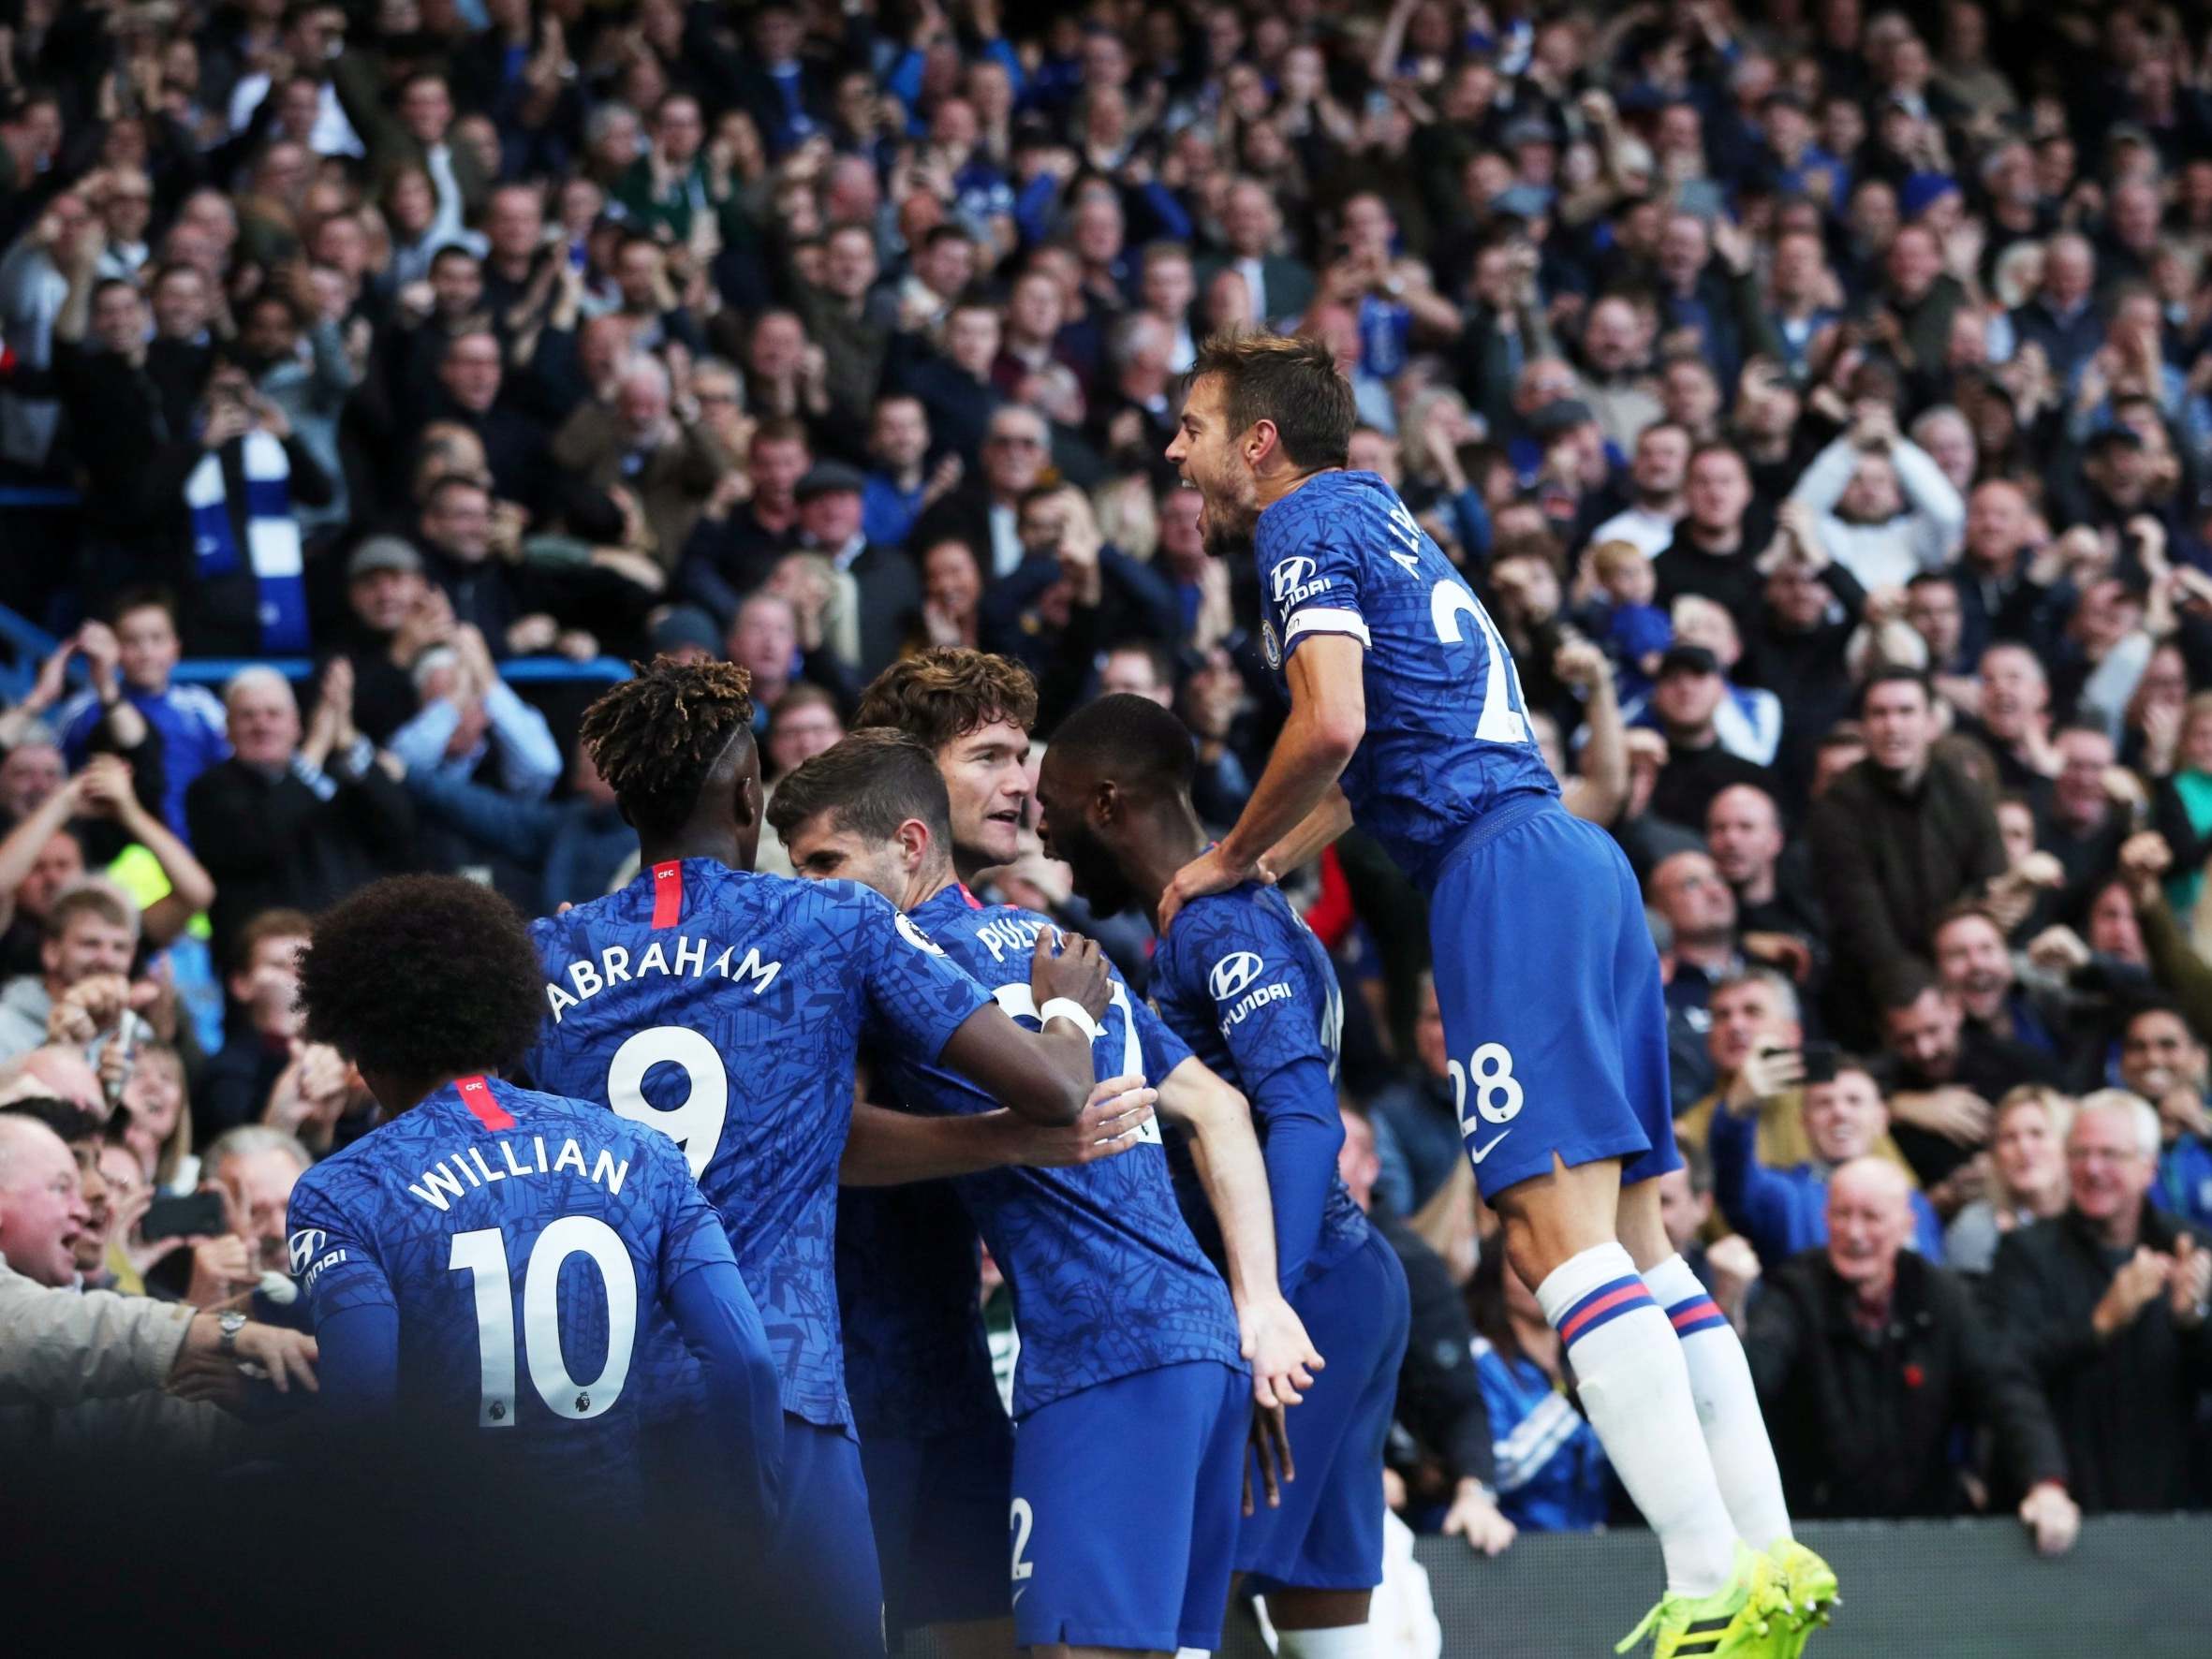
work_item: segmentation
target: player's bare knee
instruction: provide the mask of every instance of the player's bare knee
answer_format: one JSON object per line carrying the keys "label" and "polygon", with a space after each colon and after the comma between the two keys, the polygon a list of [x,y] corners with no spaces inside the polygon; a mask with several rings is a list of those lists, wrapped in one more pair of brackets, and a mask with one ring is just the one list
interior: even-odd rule
{"label": "player's bare knee", "polygon": [[1615,1161],[1602,1161],[1569,1168],[1555,1153],[1553,1171],[1506,1188],[1490,1201],[1503,1222],[1507,1256],[1525,1284],[1533,1289],[1557,1267],[1585,1251],[1613,1241],[1616,1236],[1619,1165]]}

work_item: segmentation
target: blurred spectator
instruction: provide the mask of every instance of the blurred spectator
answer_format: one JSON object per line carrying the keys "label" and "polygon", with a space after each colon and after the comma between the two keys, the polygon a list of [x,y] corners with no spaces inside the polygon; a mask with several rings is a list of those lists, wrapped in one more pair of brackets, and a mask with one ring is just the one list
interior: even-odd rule
{"label": "blurred spectator", "polygon": [[2102,1091],[2081,1102],[2066,1142],[2072,1198],[2062,1215],[2013,1230],[1999,1246],[1989,1282],[1995,1317],[2044,1388],[2063,1446],[2069,1490],[2085,1512],[2176,1508],[2192,1502],[2199,1398],[2212,1375],[2212,1340],[2206,1333],[2206,1303],[2212,1297],[2212,1252],[2203,1235],[2147,1205],[2160,1139],[2157,1113],[2147,1103],[2122,1091]]}
{"label": "blurred spectator", "polygon": [[66,1426],[96,1443],[125,1426],[112,1418],[96,1425],[66,1417],[72,1407],[168,1391],[179,1398],[236,1405],[245,1397],[241,1360],[266,1365],[287,1386],[312,1379],[313,1342],[244,1320],[228,1328],[214,1313],[77,1286],[72,1245],[90,1221],[75,1160],[60,1137],[41,1123],[19,1115],[0,1114],[0,1435],[16,1448],[41,1444]]}
{"label": "blurred spectator", "polygon": [[1571,1402],[1560,1343],[1500,1249],[1485,1252],[1467,1291],[1476,1364],[1493,1436],[1499,1510],[1517,1530],[1532,1532],[1592,1531],[1603,1525],[1609,1510],[1611,1470],[1595,1432]]}
{"label": "blurred spectator", "polygon": [[2068,1490],[2069,1470],[2052,1417],[2032,1378],[1984,1320],[1965,1283],[1908,1247],[1913,1226],[1905,1175],[1887,1163],[1863,1157],[1836,1169],[1827,1196],[1824,1245],[1775,1266],[1752,1309],[1745,1341],[1793,1516],[1899,1518],[1965,1513],[1973,1504],[1950,1450],[1961,1427],[1992,1434],[1998,1487],[1991,1505],[2013,1505],[2042,1554],[2063,1554],[2077,1535],[2081,1513]]}
{"label": "blurred spectator", "polygon": [[1961,1005],[1926,968],[1909,962],[1892,971],[1881,992],[1884,1054],[1875,1066],[1889,1099],[1896,1140],[1914,1171],[1946,1214],[1954,1211],[1966,1194],[1942,1187],[1987,1141],[1993,1102],[2023,1083],[2056,1084],[2056,1069],[2036,1050],[1967,1024]]}
{"label": "blurred spectator", "polygon": [[1816,514],[1817,531],[1826,553],[1867,589],[1898,586],[1918,571],[1939,569],[1948,558],[1965,523],[1965,507],[1954,488],[1925,451],[1898,433],[1895,416],[1887,406],[1873,405],[1856,418],[1851,429],[1822,450],[1801,477],[1792,496]]}
{"label": "blurred spectator", "polygon": [[[1712,1119],[1708,1140],[1715,1199],[1762,1261],[1777,1262],[1826,1242],[1828,1191],[1835,1170],[1856,1160],[1876,1157],[1885,1138],[1888,1115],[1879,1086],[1863,1065],[1824,1053],[1819,1080],[1807,1079],[1811,1057],[1802,1048],[1753,1052]],[[1801,1113],[1813,1158],[1789,1168],[1769,1168],[1756,1158],[1755,1109],[1793,1086],[1800,1091]],[[1915,1190],[1909,1195],[1913,1225],[1906,1245],[1939,1263],[1943,1258],[1941,1225],[1925,1197]]]}
{"label": "blurred spectator", "polygon": [[2064,1148],[2074,1112],[2072,1101],[2049,1088],[2026,1084],[2011,1091],[1998,1102],[1992,1118],[1986,1192],[1962,1208],[1945,1231],[1944,1261],[1954,1272],[1984,1274],[1992,1264],[1998,1245],[2006,1235],[2035,1221],[2051,1219],[2064,1211],[2069,1196]]}
{"label": "blurred spectator", "polygon": [[173,831],[187,834],[183,798],[192,782],[229,753],[222,703],[202,686],[171,683],[181,653],[174,599],[158,591],[140,590],[119,595],[110,614],[110,626],[88,623],[77,639],[91,673],[92,686],[56,709],[53,718],[70,766],[82,767],[95,743],[105,738],[120,753],[139,750],[148,727],[155,736],[163,790],[157,809]]}
{"label": "blurred spectator", "polygon": [[225,1041],[199,1080],[194,1110],[196,1140],[203,1146],[230,1128],[259,1121],[277,1080],[293,1059],[301,1024],[296,1007],[299,955],[306,948],[312,921],[298,908],[272,907],[257,913],[244,926],[233,945],[233,963],[224,981],[229,1002]]}
{"label": "blurred spectator", "polygon": [[2175,1006],[2156,1001],[2138,1007],[2126,1018],[2119,1035],[2119,1081],[2121,1086],[2155,1105],[2162,1132],[2157,1176],[2148,1195],[2151,1204],[2198,1227],[2212,1224],[2212,1114],[2206,1110],[2207,1052]]}
{"label": "blurred spectator", "polygon": [[1925,922],[1961,896],[1984,892],[2007,869],[1989,800],[1957,771],[1930,756],[1936,733],[1927,681],[1913,671],[1885,670],[1867,681],[1860,707],[1867,755],[1825,791],[1807,819],[1806,832],[1815,864],[1822,873],[1835,958],[1834,1011],[1839,1031],[1848,1036],[1872,1032],[1870,991],[1876,977],[1917,957]]}
{"label": "blurred spectator", "polygon": [[47,912],[42,975],[14,977],[0,988],[0,1061],[15,1058],[52,1039],[88,1048],[96,1036],[112,1033],[132,1010],[133,991],[127,979],[138,941],[137,916],[125,901],[102,884],[64,892]]}
{"label": "blurred spectator", "polygon": [[[1460,1291],[1445,1263],[1382,1197],[1377,1182],[1382,1168],[1371,1119],[1344,1108],[1345,1138],[1338,1153],[1338,1168],[1349,1192],[1394,1249],[1407,1273],[1410,1296],[1409,1335],[1397,1386],[1396,1420],[1423,1460],[1423,1469],[1435,1475],[1436,1498],[1443,1509],[1437,1530],[1464,1538],[1470,1549],[1494,1557],[1511,1546],[1519,1529],[1500,1510],[1489,1415],[1475,1356],[1475,1338]],[[1394,1451],[1385,1475],[1406,1486]]]}
{"label": "blurred spectator", "polygon": [[1463,1159],[1461,1130],[1450,1085],[1442,1020],[1433,978],[1423,974],[1419,990],[1412,1037],[1418,1070],[1378,1094],[1370,1108],[1371,1132],[1379,1158],[1379,1171],[1373,1185],[1392,1212],[1407,1218],[1422,1212],[1443,1188]]}
{"label": "blurred spectator", "polygon": [[225,697],[233,756],[204,773],[186,793],[187,819],[218,887],[213,913],[218,958],[235,944],[247,919],[271,907],[317,908],[406,858],[413,830],[412,804],[353,724],[351,667],[342,658],[329,668],[314,714],[303,729],[291,685],[272,668],[248,668],[231,682]]}

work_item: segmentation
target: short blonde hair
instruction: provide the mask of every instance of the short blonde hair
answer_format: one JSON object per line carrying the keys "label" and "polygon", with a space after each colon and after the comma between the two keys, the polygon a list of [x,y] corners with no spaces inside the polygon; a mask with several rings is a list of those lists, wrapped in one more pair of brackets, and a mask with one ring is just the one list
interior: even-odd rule
{"label": "short blonde hair", "polygon": [[1608,580],[1615,575],[1649,564],[1644,551],[1634,544],[1624,539],[1612,539],[1593,545],[1589,554],[1593,568],[1600,580]]}

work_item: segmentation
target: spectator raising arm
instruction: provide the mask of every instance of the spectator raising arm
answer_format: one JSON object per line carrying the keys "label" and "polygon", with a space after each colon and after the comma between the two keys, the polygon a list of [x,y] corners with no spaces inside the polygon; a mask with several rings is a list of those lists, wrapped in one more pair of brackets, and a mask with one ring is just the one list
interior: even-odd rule
{"label": "spectator raising arm", "polygon": [[181,936],[193,918],[209,909],[214,902],[215,885],[204,865],[158,816],[149,811],[133,788],[128,766],[112,756],[95,756],[80,776],[86,813],[112,818],[129,837],[151,852],[170,885],[170,891],[144,908],[142,922],[147,942],[158,948]]}

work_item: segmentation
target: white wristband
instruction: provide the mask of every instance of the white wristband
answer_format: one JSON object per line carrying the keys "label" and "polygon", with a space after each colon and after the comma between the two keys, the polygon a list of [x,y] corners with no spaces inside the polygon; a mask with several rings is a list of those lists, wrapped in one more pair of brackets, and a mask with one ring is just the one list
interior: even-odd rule
{"label": "white wristband", "polygon": [[1056,997],[1045,1002],[1039,1010],[1040,1020],[1046,1023],[1055,1018],[1066,1019],[1083,1030],[1088,1039],[1095,1042],[1103,1035],[1103,1029],[1080,1003],[1071,998]]}

